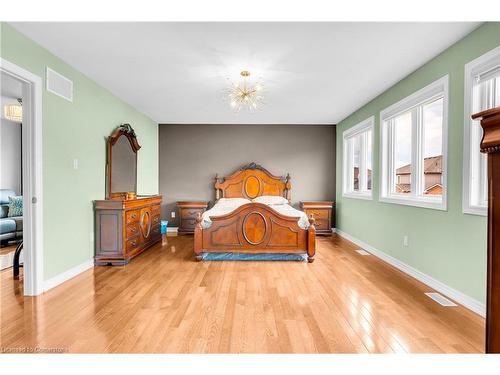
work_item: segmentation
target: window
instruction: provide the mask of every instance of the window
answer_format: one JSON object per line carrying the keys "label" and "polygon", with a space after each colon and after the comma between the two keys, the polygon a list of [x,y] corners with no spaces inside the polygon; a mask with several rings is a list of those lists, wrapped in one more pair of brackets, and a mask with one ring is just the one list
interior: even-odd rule
{"label": "window", "polygon": [[448,75],[440,79],[381,112],[381,181],[380,200],[386,202],[446,210],[446,163],[447,127]]}
{"label": "window", "polygon": [[343,195],[349,197],[367,199],[372,199],[372,191],[373,157],[372,153],[373,147],[373,138],[374,116],[343,132]]}
{"label": "window", "polygon": [[500,105],[500,47],[499,47],[472,61],[465,66],[465,95],[464,112],[465,116],[464,125],[464,151],[463,212],[472,214],[487,215],[487,170],[486,155],[480,153],[479,147],[482,136],[482,129],[479,122],[471,120],[471,114],[495,107]]}

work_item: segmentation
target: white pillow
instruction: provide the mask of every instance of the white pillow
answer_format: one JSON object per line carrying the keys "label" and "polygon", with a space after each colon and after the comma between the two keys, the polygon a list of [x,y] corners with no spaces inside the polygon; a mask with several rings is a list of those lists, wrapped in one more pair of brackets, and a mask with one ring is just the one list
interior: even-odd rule
{"label": "white pillow", "polygon": [[243,198],[220,198],[217,202],[218,204],[223,205],[231,205],[231,206],[247,204],[247,203],[251,203],[251,201],[247,199]]}
{"label": "white pillow", "polygon": [[265,196],[260,196],[253,199],[252,202],[256,203],[260,203],[268,205],[282,205],[287,204],[289,203],[287,199],[281,196],[269,196],[263,195]]}

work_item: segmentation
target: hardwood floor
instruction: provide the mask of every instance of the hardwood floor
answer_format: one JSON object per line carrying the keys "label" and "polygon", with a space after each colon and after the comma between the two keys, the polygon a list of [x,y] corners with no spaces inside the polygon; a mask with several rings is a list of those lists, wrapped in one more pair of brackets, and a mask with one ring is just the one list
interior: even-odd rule
{"label": "hardwood floor", "polygon": [[193,236],[167,237],[168,243],[149,250],[124,267],[96,267],[36,298],[22,297],[22,287],[11,279],[10,272],[1,272],[1,346],[2,351],[26,347],[51,348],[71,352],[86,352],[237,353],[361,353],[400,352],[483,352],[484,334],[484,320],[463,307],[442,307],[423,294],[432,290],[372,256],[362,256],[355,252],[356,246],[340,237],[318,238],[316,261],[312,264],[293,262],[193,262]]}
{"label": "hardwood floor", "polygon": [[15,251],[17,246],[17,244],[15,245],[8,245],[4,247],[0,248],[0,255],[5,255]]}

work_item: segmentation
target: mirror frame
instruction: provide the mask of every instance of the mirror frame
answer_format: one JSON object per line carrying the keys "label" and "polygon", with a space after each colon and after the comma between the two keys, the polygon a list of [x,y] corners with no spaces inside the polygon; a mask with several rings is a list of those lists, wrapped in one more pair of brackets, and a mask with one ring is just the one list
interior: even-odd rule
{"label": "mirror frame", "polygon": [[106,175],[106,199],[129,199],[128,194],[129,192],[111,192],[112,172],[112,149],[121,136],[125,136],[128,140],[132,149],[135,154],[135,161],[136,165],[135,172],[135,190],[132,197],[136,198],[137,188],[137,152],[141,147],[138,142],[135,132],[130,124],[125,123],[117,127],[107,139],[107,152]]}

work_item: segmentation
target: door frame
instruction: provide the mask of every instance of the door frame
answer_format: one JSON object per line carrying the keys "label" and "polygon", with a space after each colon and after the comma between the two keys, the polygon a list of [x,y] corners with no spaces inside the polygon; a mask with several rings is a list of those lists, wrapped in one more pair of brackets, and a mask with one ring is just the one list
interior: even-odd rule
{"label": "door frame", "polygon": [[35,296],[43,293],[44,268],[43,245],[43,205],[42,120],[42,78],[5,59],[0,57],[0,71],[9,75],[23,82],[23,97],[22,154],[23,202],[23,237],[24,247],[23,251],[24,261],[24,296]]}

